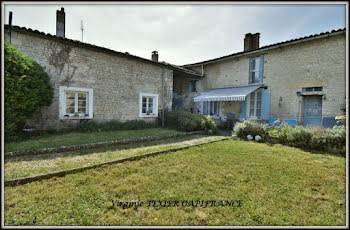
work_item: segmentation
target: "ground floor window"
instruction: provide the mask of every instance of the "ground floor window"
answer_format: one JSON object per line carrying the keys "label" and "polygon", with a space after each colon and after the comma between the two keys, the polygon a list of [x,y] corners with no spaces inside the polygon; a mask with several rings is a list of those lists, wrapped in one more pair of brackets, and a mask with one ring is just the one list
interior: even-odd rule
{"label": "ground floor window", "polygon": [[61,119],[68,118],[73,118],[81,119],[81,118],[85,119],[93,117],[93,89],[85,88],[71,87],[61,86],[59,89],[59,99],[60,117]]}
{"label": "ground floor window", "polygon": [[203,105],[202,110],[202,114],[211,115],[219,115],[220,106],[220,102],[216,101],[204,101],[202,107]]}
{"label": "ground floor window", "polygon": [[139,109],[140,117],[157,117],[158,115],[158,95],[156,94],[140,93],[140,102]]}
{"label": "ground floor window", "polygon": [[250,94],[250,100],[249,113],[250,117],[255,117],[259,119],[260,119],[261,115],[261,106],[262,92],[260,91],[255,91]]}

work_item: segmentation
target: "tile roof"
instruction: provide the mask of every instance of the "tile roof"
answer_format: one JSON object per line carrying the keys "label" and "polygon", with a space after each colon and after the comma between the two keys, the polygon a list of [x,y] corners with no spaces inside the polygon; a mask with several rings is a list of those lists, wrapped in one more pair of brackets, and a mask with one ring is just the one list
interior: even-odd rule
{"label": "tile roof", "polygon": [[344,29],[333,30],[329,32],[324,32],[317,34],[307,36],[289,40],[268,45],[260,47],[260,48],[253,50],[244,52],[244,51],[231,54],[216,58],[200,62],[183,65],[181,66],[183,67],[187,67],[202,64],[206,64],[212,62],[219,61],[219,60],[228,58],[240,55],[250,54],[250,53],[269,48],[276,48],[282,45],[287,45],[291,44],[295,42],[299,42],[307,40],[311,38],[323,37],[325,35],[333,35],[341,33],[345,33],[346,28],[342,28]]}
{"label": "tile roof", "polygon": [[[164,62],[157,62],[150,59],[143,58],[138,56],[132,55],[127,52],[124,53],[113,50],[107,48],[94,45],[87,43],[81,42],[77,40],[70,39],[61,37],[54,35],[52,35],[49,33],[40,32],[40,31],[29,28],[12,25],[12,30],[15,31],[24,32],[46,37],[46,38],[56,40],[56,41],[67,42],[73,45],[79,46],[106,53],[133,59],[153,64],[160,66],[164,66],[173,70],[176,70],[188,74],[196,76],[202,76],[202,74],[193,70],[183,67],[168,63]],[[9,25],[5,24],[5,30],[9,30]]]}

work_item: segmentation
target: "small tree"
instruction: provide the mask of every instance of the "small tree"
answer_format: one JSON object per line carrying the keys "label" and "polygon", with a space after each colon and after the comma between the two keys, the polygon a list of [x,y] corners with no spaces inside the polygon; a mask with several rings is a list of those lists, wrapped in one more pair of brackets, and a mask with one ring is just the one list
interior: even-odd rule
{"label": "small tree", "polygon": [[41,107],[48,106],[52,103],[54,93],[49,77],[42,67],[35,61],[25,56],[14,47],[12,45],[5,43],[4,56],[4,71],[5,75],[4,84],[4,104],[5,108],[4,112],[5,130],[5,138],[12,136],[19,132],[24,126],[28,118],[40,112]]}

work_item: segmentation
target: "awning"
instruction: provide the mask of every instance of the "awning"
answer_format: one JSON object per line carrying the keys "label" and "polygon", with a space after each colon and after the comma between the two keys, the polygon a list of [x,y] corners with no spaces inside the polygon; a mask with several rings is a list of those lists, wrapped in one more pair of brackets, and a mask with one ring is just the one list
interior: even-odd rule
{"label": "awning", "polygon": [[254,85],[240,86],[224,88],[216,88],[211,90],[207,92],[202,93],[198,96],[193,98],[194,102],[209,101],[244,101],[247,95],[256,90],[262,86],[262,84]]}

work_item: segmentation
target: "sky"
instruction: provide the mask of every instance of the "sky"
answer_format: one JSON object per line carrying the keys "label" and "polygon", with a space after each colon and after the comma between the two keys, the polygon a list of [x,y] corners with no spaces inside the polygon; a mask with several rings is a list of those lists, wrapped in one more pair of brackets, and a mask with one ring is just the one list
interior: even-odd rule
{"label": "sky", "polygon": [[33,4],[15,4],[8,2],[4,7],[4,22],[8,24],[9,11],[13,12],[12,24],[37,30],[55,35],[56,31],[56,11],[64,7],[66,14],[66,38],[82,41],[81,24],[83,20],[84,33],[83,42],[88,43],[150,59],[152,51],[156,50],[159,54],[159,61],[163,61],[178,65],[188,64],[207,60],[234,53],[243,51],[245,33],[260,33],[260,46],[262,46],[332,30],[346,27],[346,4],[313,4],[309,5],[271,4],[260,5],[252,4],[246,5],[234,3],[224,4],[194,4],[184,3],[173,5],[156,3],[139,5],[111,4],[92,3],[88,4]]}

